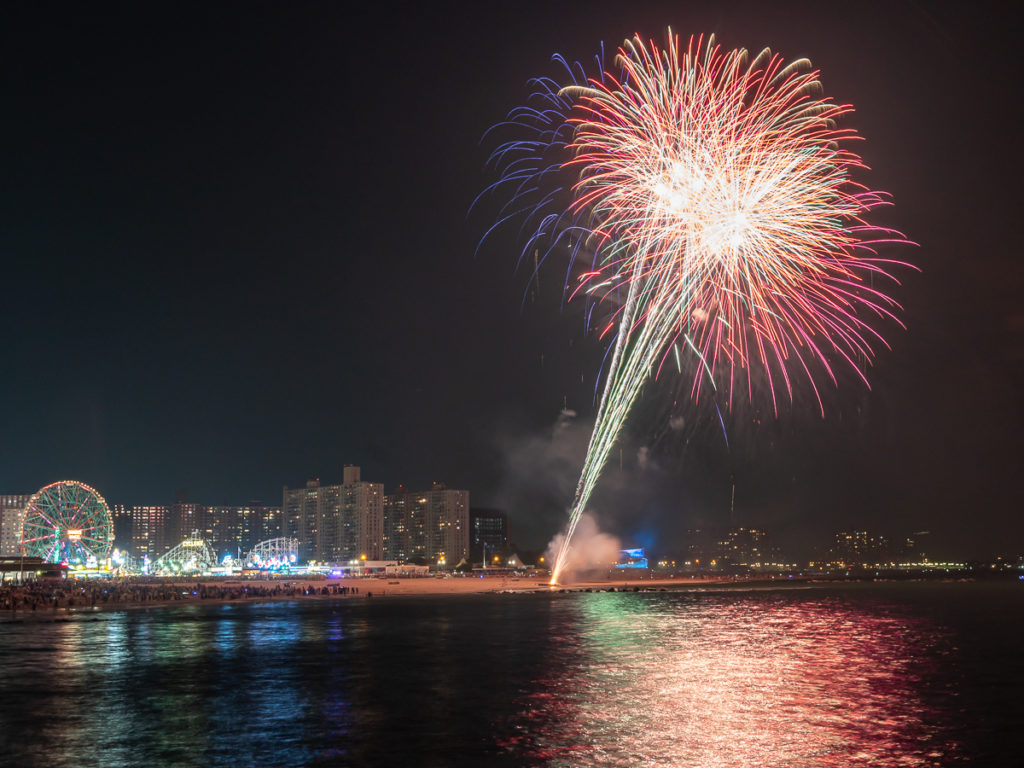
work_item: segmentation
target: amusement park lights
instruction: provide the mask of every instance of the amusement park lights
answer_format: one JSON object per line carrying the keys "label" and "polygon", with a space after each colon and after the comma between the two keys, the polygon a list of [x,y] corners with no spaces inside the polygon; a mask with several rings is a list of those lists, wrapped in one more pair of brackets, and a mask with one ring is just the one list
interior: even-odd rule
{"label": "amusement park lights", "polygon": [[28,555],[40,557],[47,562],[92,567],[108,558],[113,548],[113,523],[107,503],[96,490],[81,482],[66,480],[47,485],[32,496],[27,506],[22,531],[22,543]]}
{"label": "amusement park lights", "polygon": [[249,553],[246,558],[246,566],[266,571],[286,571],[292,569],[296,564],[298,559],[299,543],[297,539],[289,537],[280,537],[259,542]]}

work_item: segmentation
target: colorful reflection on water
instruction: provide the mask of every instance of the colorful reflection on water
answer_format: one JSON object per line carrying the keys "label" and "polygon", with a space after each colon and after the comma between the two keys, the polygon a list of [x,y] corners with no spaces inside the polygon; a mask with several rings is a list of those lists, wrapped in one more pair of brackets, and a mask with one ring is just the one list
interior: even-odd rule
{"label": "colorful reflection on water", "polygon": [[891,767],[1013,763],[1024,748],[1019,729],[1024,668],[1015,640],[1024,630],[1024,592],[970,585],[866,586],[847,589],[514,595],[209,606],[115,612],[68,620],[0,621],[0,762],[20,766],[182,766],[311,765],[666,766]]}
{"label": "colorful reflection on water", "polygon": [[871,613],[828,600],[797,602],[760,595],[752,597],[649,596],[622,594],[586,594],[569,604],[552,652],[555,672],[522,700],[523,707],[512,720],[517,734],[506,738],[503,745],[526,760],[578,765],[729,766],[937,766],[949,763],[958,751],[942,721],[948,710],[921,700],[921,684],[948,651],[948,637],[936,626],[874,606]]}

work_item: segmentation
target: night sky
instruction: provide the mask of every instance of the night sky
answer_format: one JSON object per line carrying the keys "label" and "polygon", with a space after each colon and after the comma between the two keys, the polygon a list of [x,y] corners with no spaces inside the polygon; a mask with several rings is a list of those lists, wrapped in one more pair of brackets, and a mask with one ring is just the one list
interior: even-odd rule
{"label": "night sky", "polygon": [[474,248],[492,221],[491,202],[468,214],[473,198],[491,181],[483,132],[526,98],[528,77],[556,73],[550,55],[583,60],[633,34],[714,32],[724,45],[812,58],[829,96],[857,107],[847,123],[867,139],[857,148],[872,169],[863,179],[894,196],[895,208],[881,217],[921,245],[891,252],[922,267],[894,290],[908,328],[884,327],[893,350],[879,353],[868,390],[851,379],[827,395],[824,421],[813,401],[790,404],[779,417],[745,408],[727,416],[728,447],[715,415],[691,407],[671,430],[661,388],[651,387],[594,502],[603,525],[628,541],[668,549],[683,528],[737,523],[766,526],[795,555],[808,555],[836,529],[865,528],[894,536],[929,528],[937,552],[977,557],[1024,553],[1021,481],[1023,325],[1021,246],[1020,56],[1009,15],[965,5],[881,4],[581,3],[365,4],[355,11],[328,3],[6,6],[2,31],[2,204],[0,208],[0,492],[23,493],[67,477],[94,485],[111,503],[169,503],[180,488],[202,503],[280,502],[282,485],[340,481],[343,463],[361,464],[364,480],[421,486],[435,480],[471,490],[473,503],[508,508],[517,543],[541,547],[562,524],[594,410],[593,389],[603,349],[575,306],[561,307],[564,264],[542,272],[536,292],[513,266],[524,241],[511,226]]}

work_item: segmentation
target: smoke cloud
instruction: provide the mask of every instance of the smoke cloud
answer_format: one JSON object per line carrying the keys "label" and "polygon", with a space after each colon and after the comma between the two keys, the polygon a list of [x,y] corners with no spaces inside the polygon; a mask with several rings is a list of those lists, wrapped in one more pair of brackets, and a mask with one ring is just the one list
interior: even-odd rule
{"label": "smoke cloud", "polygon": [[575,411],[564,409],[549,429],[534,433],[515,433],[510,431],[500,435],[498,449],[503,459],[502,484],[495,501],[509,511],[514,527],[513,537],[518,545],[540,548],[565,522],[567,505],[571,503],[589,440],[592,424],[585,420],[578,420]]}
{"label": "smoke cloud", "polygon": [[[611,534],[601,532],[595,519],[589,514],[583,513],[573,535],[567,557],[559,576],[559,581],[565,585],[587,577],[604,574],[618,559],[621,546],[619,539]],[[546,557],[548,562],[553,564],[565,537],[565,530],[555,536],[549,544]]]}

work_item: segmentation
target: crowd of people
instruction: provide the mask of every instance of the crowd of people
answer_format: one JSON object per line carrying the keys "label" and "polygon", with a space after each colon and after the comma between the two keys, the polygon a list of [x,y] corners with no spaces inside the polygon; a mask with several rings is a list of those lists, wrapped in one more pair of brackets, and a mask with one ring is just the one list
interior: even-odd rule
{"label": "crowd of people", "polygon": [[161,602],[217,600],[221,601],[278,598],[297,598],[319,596],[345,596],[359,594],[359,588],[339,585],[319,585],[306,582],[247,583],[238,581],[208,582],[203,581],[174,583],[163,580],[126,579],[88,580],[67,579],[63,580],[42,580],[20,584],[0,584],[0,610],[13,613],[64,609],[69,611],[76,608],[123,606]]}

